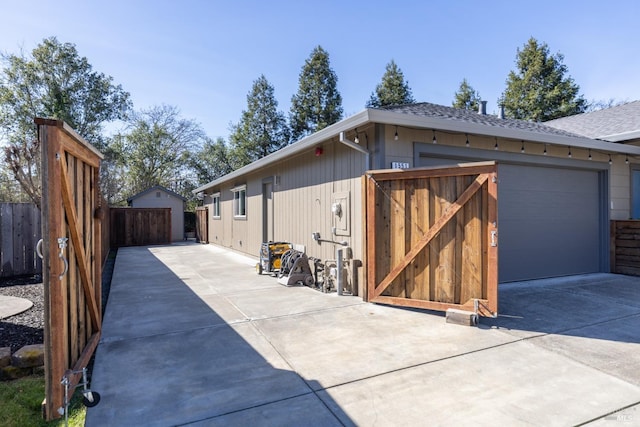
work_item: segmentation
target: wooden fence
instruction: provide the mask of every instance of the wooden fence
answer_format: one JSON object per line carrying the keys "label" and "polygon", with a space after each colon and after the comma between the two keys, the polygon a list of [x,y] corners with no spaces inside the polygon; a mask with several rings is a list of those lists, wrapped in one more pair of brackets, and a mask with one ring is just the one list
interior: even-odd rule
{"label": "wooden fence", "polygon": [[163,244],[170,244],[172,235],[171,226],[171,208],[110,208],[110,244],[112,248],[127,246],[141,246]]}
{"label": "wooden fence", "polygon": [[625,220],[623,221],[616,220],[611,221],[610,246],[611,259],[610,257],[611,271],[612,273],[640,276],[640,220]]}
{"label": "wooden fence", "polygon": [[497,165],[491,162],[458,167],[379,171],[368,172],[364,177],[366,220],[367,301],[437,310],[452,308],[475,310],[482,315],[490,316],[497,313]]}
{"label": "wooden fence", "polygon": [[41,237],[41,216],[40,211],[35,204],[23,203],[0,203],[0,277],[42,274],[42,261],[36,254],[35,249],[38,241]]}

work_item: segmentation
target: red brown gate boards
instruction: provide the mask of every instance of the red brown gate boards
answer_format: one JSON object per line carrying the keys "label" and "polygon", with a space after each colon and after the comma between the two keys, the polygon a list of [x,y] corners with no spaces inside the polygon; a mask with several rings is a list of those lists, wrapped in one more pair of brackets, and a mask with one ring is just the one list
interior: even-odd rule
{"label": "red brown gate boards", "polygon": [[483,316],[497,315],[497,166],[494,161],[441,168],[371,171],[364,175],[366,218],[367,300],[371,302],[443,311],[452,308],[474,311]]}
{"label": "red brown gate boards", "polygon": [[208,243],[208,207],[196,207],[196,238],[198,242],[203,243]]}
{"label": "red brown gate boards", "polygon": [[81,373],[69,374],[68,369],[77,372],[86,367],[98,344],[101,330],[101,201],[99,194],[99,166],[102,155],[63,122],[55,120],[36,118],[42,153],[43,274],[45,306],[44,344],[45,348],[45,416],[48,420],[61,417],[60,408],[64,408],[64,387],[61,382],[66,373],[69,381],[69,389],[72,393],[82,377]]}

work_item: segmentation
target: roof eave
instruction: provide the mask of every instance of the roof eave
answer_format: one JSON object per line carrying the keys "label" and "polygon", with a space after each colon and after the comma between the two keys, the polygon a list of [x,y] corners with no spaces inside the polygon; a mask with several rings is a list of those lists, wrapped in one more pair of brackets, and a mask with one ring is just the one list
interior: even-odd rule
{"label": "roof eave", "polygon": [[427,129],[465,133],[518,140],[532,141],[545,144],[597,150],[640,156],[640,147],[617,143],[613,138],[605,141],[586,138],[542,133],[529,130],[516,129],[450,119],[409,114],[377,109],[366,109],[358,113],[302,139],[282,149],[226,175],[192,190],[194,194],[216,187],[259,169],[290,157],[338,135],[342,131],[347,131],[359,126],[369,123],[377,123]]}
{"label": "roof eave", "polygon": [[631,140],[636,139],[640,139],[640,130],[630,131],[626,132],[603,136],[599,137],[599,139],[614,142],[619,142]]}
{"label": "roof eave", "polygon": [[339,135],[340,131],[346,131],[370,122],[369,114],[371,110],[366,109],[354,115],[342,120],[300,140],[245,166],[219,178],[192,190],[194,194],[208,190],[269,165],[277,162],[304,151],[316,145]]}

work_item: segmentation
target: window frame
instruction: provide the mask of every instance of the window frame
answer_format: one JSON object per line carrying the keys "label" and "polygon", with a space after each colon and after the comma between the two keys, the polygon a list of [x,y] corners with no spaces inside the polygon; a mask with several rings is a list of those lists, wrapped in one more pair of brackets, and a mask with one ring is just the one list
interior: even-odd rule
{"label": "window frame", "polygon": [[212,215],[213,219],[221,219],[221,203],[220,196],[221,196],[220,192],[217,192],[212,194]]}
{"label": "window frame", "polygon": [[236,187],[231,190],[233,194],[233,211],[234,219],[246,219],[247,213],[247,206],[246,185]]}

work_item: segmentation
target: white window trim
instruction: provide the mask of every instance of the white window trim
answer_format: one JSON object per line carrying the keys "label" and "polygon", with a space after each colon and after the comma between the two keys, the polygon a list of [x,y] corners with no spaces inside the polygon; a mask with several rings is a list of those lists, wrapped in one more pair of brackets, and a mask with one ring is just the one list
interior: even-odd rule
{"label": "white window trim", "polygon": [[[241,219],[246,219],[247,206],[246,185],[241,185],[231,189],[232,193],[234,193],[233,202],[233,210],[234,218]],[[244,191],[244,203],[243,201],[244,213],[242,214],[238,214],[238,209],[237,201],[236,194]]]}
{"label": "white window trim", "polygon": [[[221,193],[219,192],[211,194],[212,200],[212,215],[214,219],[220,219],[221,217],[221,201],[220,199]],[[217,208],[217,216],[216,213],[216,206]],[[217,199],[217,204],[216,202]]]}

